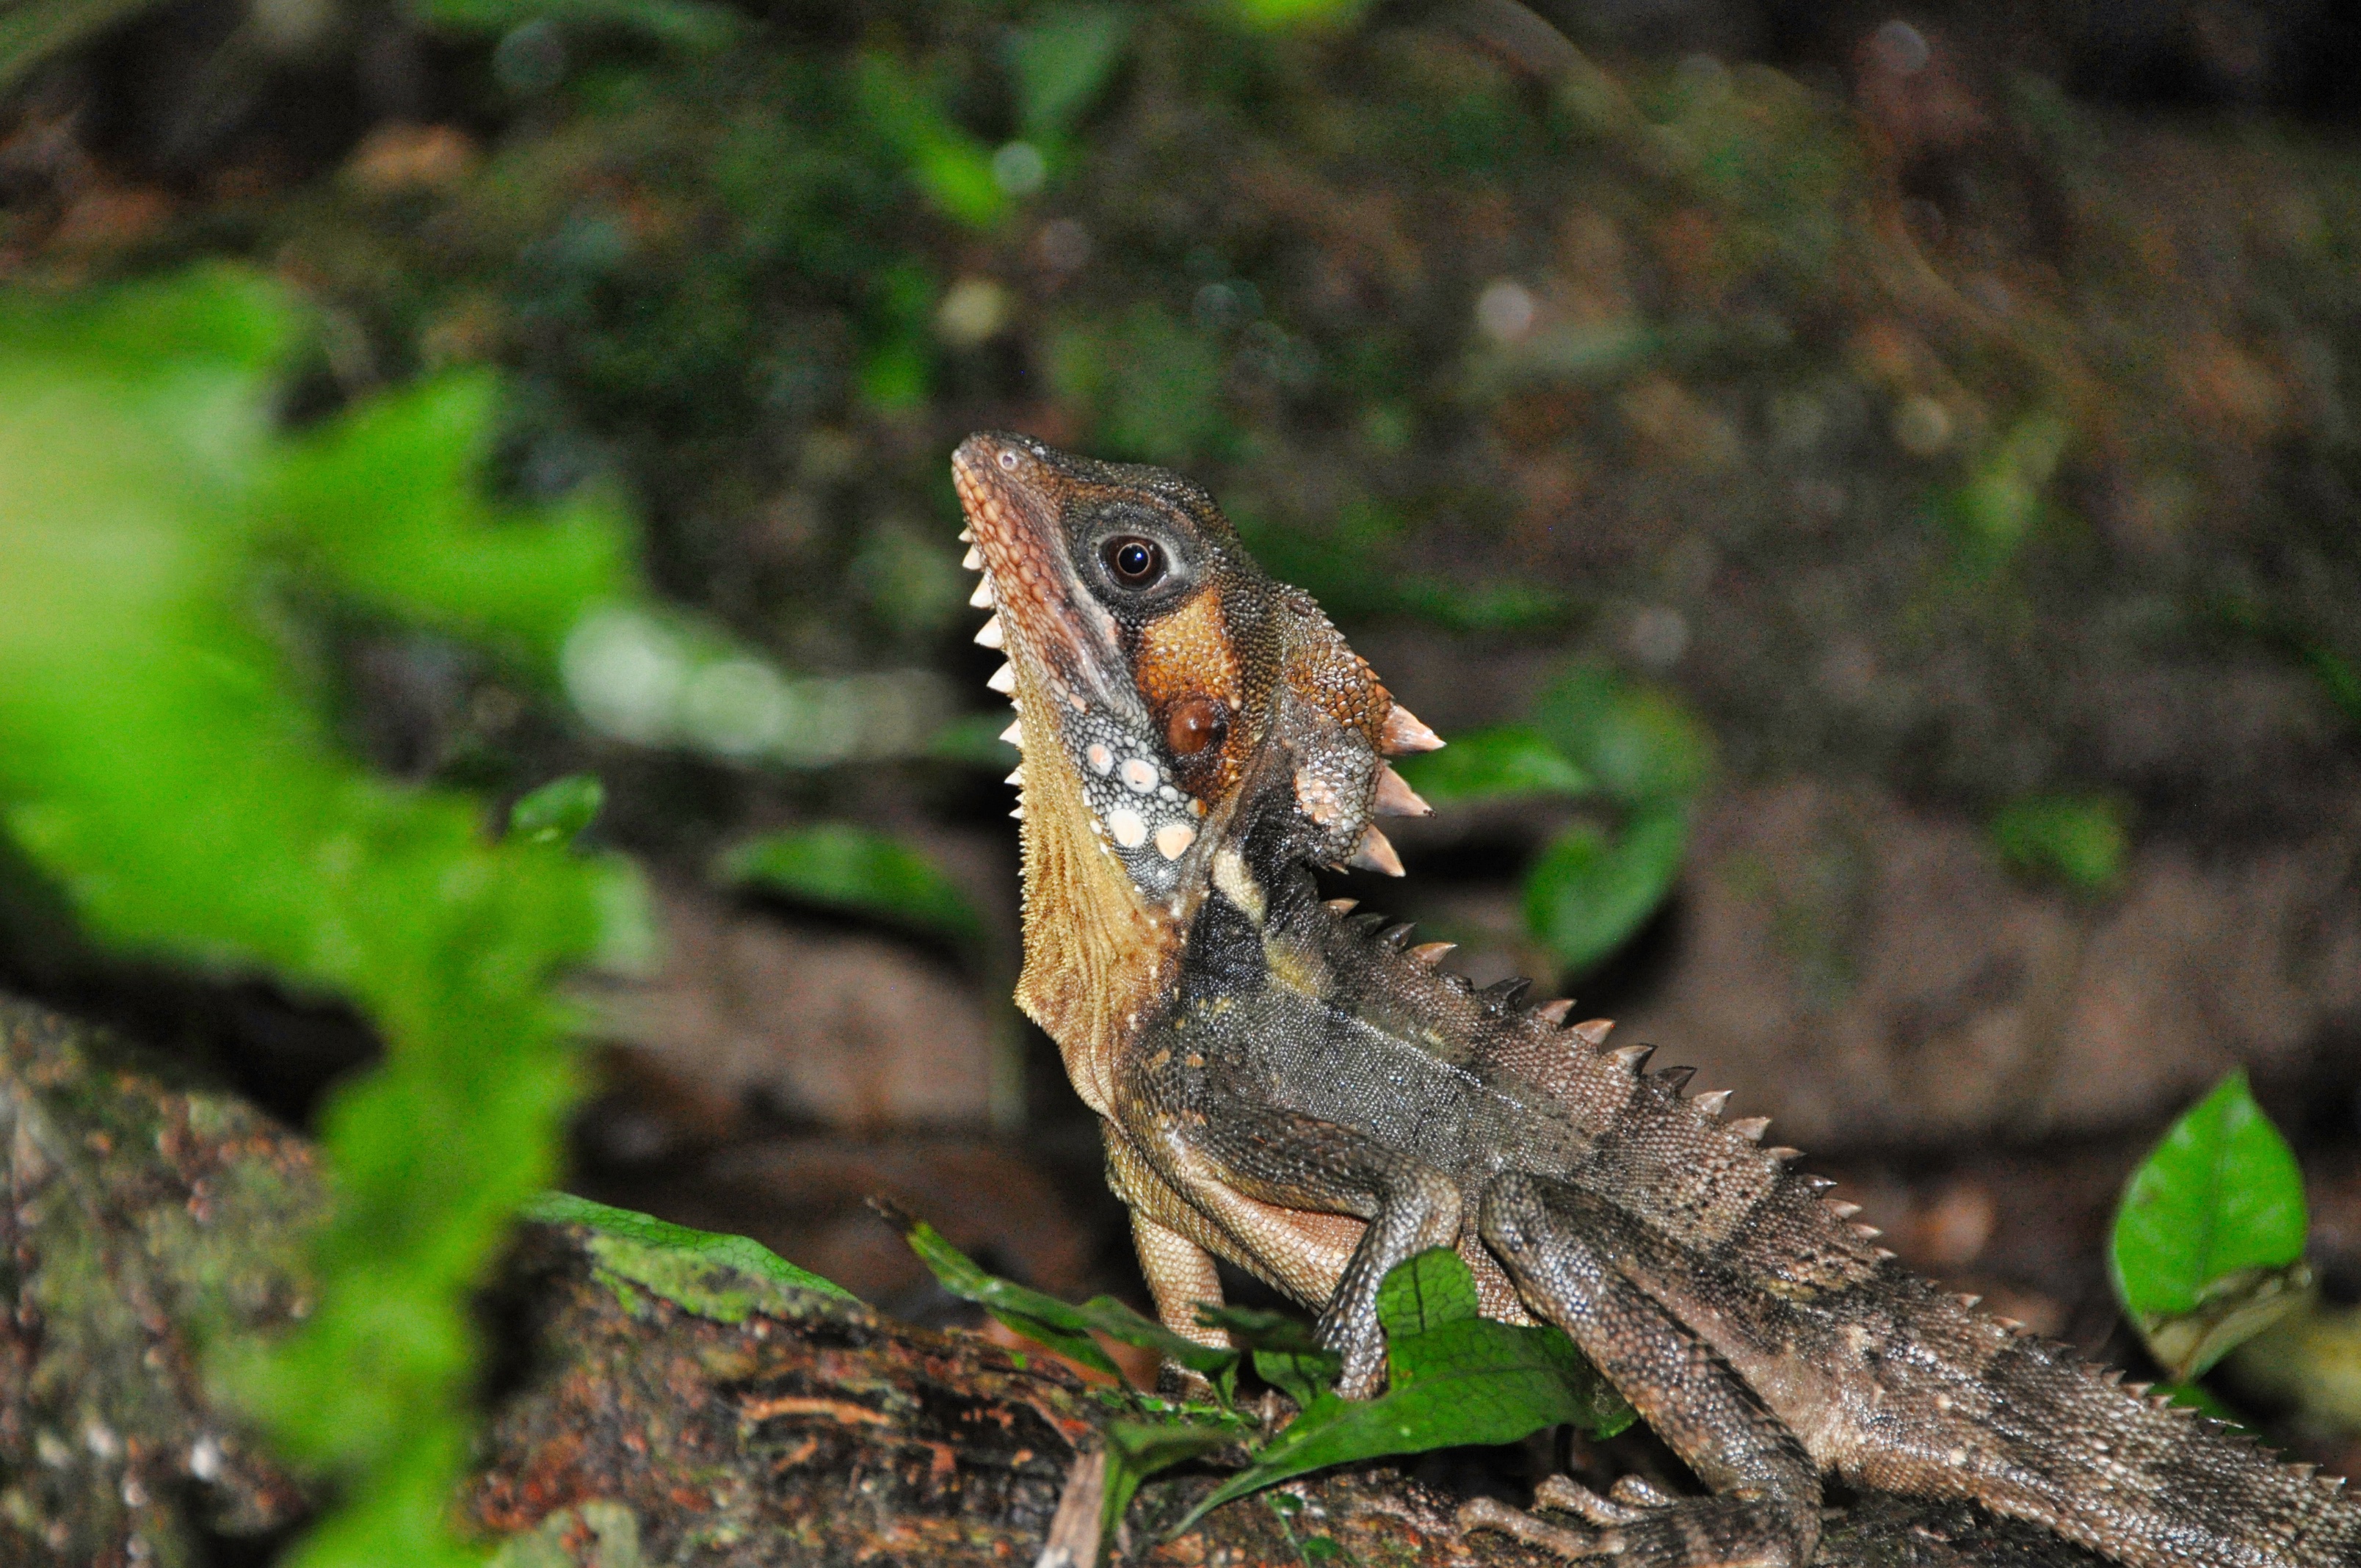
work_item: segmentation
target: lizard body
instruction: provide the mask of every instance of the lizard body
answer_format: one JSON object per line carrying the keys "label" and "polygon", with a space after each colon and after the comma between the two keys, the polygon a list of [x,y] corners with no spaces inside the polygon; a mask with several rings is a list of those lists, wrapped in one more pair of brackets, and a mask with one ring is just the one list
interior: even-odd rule
{"label": "lizard body", "polygon": [[1304,595],[1264,577],[1204,492],[1167,471],[1075,459],[1022,436],[976,435],[960,447],[953,468],[994,618],[978,640],[1005,649],[1022,763],[1027,953],[1017,999],[1059,1044],[1077,1090],[1104,1122],[1110,1183],[1131,1209],[1140,1259],[1167,1326],[1202,1339],[1195,1303],[1219,1301],[1218,1255],[1317,1310],[1347,1398],[1375,1394],[1385,1375],[1376,1287],[1391,1266],[1427,1246],[1452,1245],[1470,1263],[1488,1315],[1563,1328],[1711,1491],[1706,1498],[1599,1497],[1561,1479],[1543,1497],[1589,1524],[1569,1530],[1494,1504],[1470,1504],[1469,1522],[1510,1530],[1561,1553],[1664,1568],[1803,1568],[1817,1547],[1825,1477],[1869,1491],[1973,1502],[2133,1568],[2361,1568],[2361,1513],[2331,1484],[2219,1433],[1905,1270],[1752,1119],[1725,1119],[1725,1095],[1686,1096],[1687,1069],[1647,1072],[1647,1047],[1609,1047],[1604,1022],[1565,1025],[1565,1003],[1523,1006],[1521,981],[1478,992],[1399,927],[1319,896],[1312,868],[1348,862],[1400,871],[1371,815],[1425,809],[1383,759],[1442,744],[1380,685]]}

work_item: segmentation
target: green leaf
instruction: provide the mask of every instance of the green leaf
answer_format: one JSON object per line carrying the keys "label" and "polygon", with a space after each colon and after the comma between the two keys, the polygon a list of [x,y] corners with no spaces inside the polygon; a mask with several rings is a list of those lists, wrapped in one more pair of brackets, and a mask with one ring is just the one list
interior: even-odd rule
{"label": "green leaf", "polygon": [[1220,1308],[1199,1306],[1196,1320],[1203,1326],[1226,1330],[1235,1347],[1250,1355],[1257,1376],[1288,1395],[1301,1409],[1333,1384],[1341,1367],[1341,1357],[1320,1347],[1309,1323],[1285,1313],[1226,1305]]}
{"label": "green leaf", "polygon": [[1118,63],[1137,17],[1127,6],[1076,5],[1046,8],[1013,35],[1009,48],[1016,87],[1019,122],[1027,135],[1042,139],[1060,137],[1088,110]]}
{"label": "green leaf", "polygon": [[1171,1360],[1208,1376],[1227,1371],[1238,1361],[1236,1352],[1197,1344],[1106,1296],[1078,1306],[988,1274],[928,1225],[884,1200],[872,1200],[872,1204],[904,1237],[949,1293],[979,1305],[1009,1328],[1082,1365],[1119,1377],[1119,1368],[1091,1336],[1094,1331],[1125,1343],[1153,1349]]}
{"label": "green leaf", "polygon": [[1160,1471],[1237,1442],[1239,1432],[1225,1426],[1186,1420],[1151,1422],[1119,1420],[1109,1422],[1103,1434],[1108,1462],[1102,1501],[1101,1541],[1112,1539],[1141,1482]]}
{"label": "green leaf", "polygon": [[1389,1341],[1429,1333],[1450,1324],[1474,1320],[1481,1315],[1473,1273],[1455,1251],[1444,1246],[1419,1253],[1389,1270],[1380,1284],[1377,1304],[1379,1321]]}
{"label": "green leaf", "polygon": [[1010,202],[993,173],[990,149],[951,121],[938,95],[901,61],[887,53],[865,53],[855,69],[855,86],[863,116],[875,130],[902,154],[920,192],[939,212],[970,227],[982,230],[996,227],[1010,212]]}
{"label": "green leaf", "polygon": [[1534,712],[1534,729],[1585,772],[1609,798],[1630,806],[1691,799],[1702,787],[1712,768],[1713,748],[1709,733],[1686,703],[1670,692],[1636,684],[1604,665],[1586,663],[1574,667],[1544,694]]}
{"label": "green leaf", "polygon": [[2177,1379],[2185,1382],[2299,1302],[2308,1281],[2301,1264],[2309,1222],[2301,1173],[2290,1149],[2253,1099],[2242,1068],[2178,1121],[2132,1177],[2115,1217],[2109,1261],[2119,1298],[2155,1354]]}
{"label": "green leaf", "polygon": [[846,823],[826,823],[764,836],[727,850],[720,861],[720,880],[732,886],[763,890],[813,905],[860,913],[967,941],[980,938],[983,923],[971,903],[927,855],[886,835]]}
{"label": "green leaf", "polygon": [[851,1301],[858,1299],[835,1283],[789,1263],[749,1237],[698,1231],[560,1191],[538,1194],[519,1212],[522,1218],[546,1224],[581,1226],[592,1232],[592,1254],[609,1272],[644,1287],[697,1314],[728,1322],[740,1322],[759,1301],[744,1282],[815,1291]]}
{"label": "green leaf", "polygon": [[483,381],[446,378],[362,400],[297,438],[278,434],[279,378],[302,319],[281,291],[254,276],[217,269],[61,302],[20,292],[0,301],[0,822],[10,850],[50,882],[94,943],[225,977],[269,976],[293,992],[348,999],[386,1043],[380,1064],[337,1088],[318,1127],[336,1203],[311,1245],[316,1310],[283,1338],[217,1343],[205,1370],[287,1458],[318,1473],[337,1502],[290,1560],[324,1564],[466,1562],[447,1511],[469,1443],[475,1341],[468,1304],[518,1208],[556,1171],[558,1124],[578,1085],[558,979],[609,946],[631,898],[629,863],[514,839],[486,842],[484,800],[377,778],[342,751],[314,677],[290,652],[327,641],[333,609],[462,632],[545,670],[571,625],[634,594],[630,531],[613,510],[493,508],[477,484],[493,400]]}
{"label": "green leaf", "polygon": [[1673,803],[1635,811],[1615,834],[1586,822],[1574,825],[1551,843],[1528,872],[1524,889],[1527,927],[1568,969],[1581,970],[1608,956],[1643,926],[1673,889],[1684,862],[1690,832],[1686,806]]}
{"label": "green leaf", "polygon": [[1254,1464],[1215,1489],[1174,1529],[1177,1535],[1215,1508],[1270,1485],[1330,1465],[1449,1446],[1510,1443],[1548,1426],[1575,1421],[1600,1437],[1629,1425],[1632,1414],[1562,1332],[1505,1324],[1472,1315],[1476,1287],[1465,1263],[1447,1249],[1437,1249],[1397,1266],[1381,1287],[1381,1314],[1389,1310],[1389,1390],[1371,1401],[1347,1401],[1325,1390],[1303,1406],[1302,1414],[1257,1453]]}
{"label": "green leaf", "polygon": [[1441,805],[1537,795],[1583,796],[1591,793],[1594,785],[1585,772],[1535,730],[1522,726],[1503,726],[1455,736],[1444,751],[1397,761],[1394,765],[1411,787],[1433,804]]}
{"label": "green leaf", "polygon": [[2006,806],[1993,817],[1989,833],[1994,845],[2009,866],[2029,875],[2051,878],[2082,894],[2108,893],[2119,883],[2127,852],[2126,807],[2114,797],[2052,795],[2023,799]]}
{"label": "green leaf", "polygon": [[510,819],[510,834],[530,843],[570,845],[596,818],[604,804],[603,784],[595,775],[579,773],[562,776],[527,794],[512,806]]}

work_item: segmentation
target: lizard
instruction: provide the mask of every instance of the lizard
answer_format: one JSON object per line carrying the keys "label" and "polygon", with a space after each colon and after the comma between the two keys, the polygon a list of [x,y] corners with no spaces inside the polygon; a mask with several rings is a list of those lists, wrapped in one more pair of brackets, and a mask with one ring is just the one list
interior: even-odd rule
{"label": "lizard", "polygon": [[1215,1343],[1195,1309],[1223,1300],[1218,1257],[1313,1310],[1346,1398],[1374,1396],[1386,1376],[1376,1292],[1389,1268],[1425,1248],[1454,1247],[1472,1270],[1486,1316],[1561,1328],[1707,1488],[1698,1497],[1620,1484],[1606,1496],[1554,1476],[1537,1499],[1579,1528],[1479,1498],[1461,1517],[1565,1556],[1655,1568],[1806,1568],[1817,1550],[1826,1486],[1980,1506],[2129,1568],[2361,1568],[2361,1514],[2334,1480],[2288,1464],[1908,1270],[1789,1148],[1764,1145],[1765,1118],[1729,1116],[1727,1092],[1688,1093],[1689,1069],[1650,1070],[1651,1047],[1611,1043],[1607,1020],[1569,1023],[1571,1002],[1526,1003],[1523,981],[1477,990],[1410,929],[1323,895],[1314,871],[1351,864],[1400,875],[1400,860],[1373,818],[1427,809],[1388,760],[1444,744],[1387,689],[1306,595],[1263,574],[1208,493],[1169,469],[1080,458],[1018,433],[973,434],[951,459],[985,623],[975,641],[1006,655],[989,685],[1014,702],[1024,899],[1018,1004],[1055,1041],[1072,1085],[1102,1124],[1109,1183],[1129,1209],[1139,1263],[1166,1327]]}

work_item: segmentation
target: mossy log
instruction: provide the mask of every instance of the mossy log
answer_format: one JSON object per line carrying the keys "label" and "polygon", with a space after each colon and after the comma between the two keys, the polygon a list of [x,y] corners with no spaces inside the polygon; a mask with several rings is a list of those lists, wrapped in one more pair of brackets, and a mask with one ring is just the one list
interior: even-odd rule
{"label": "mossy log", "polygon": [[[524,1224],[486,1309],[498,1349],[475,1480],[456,1505],[497,1549],[501,1568],[1022,1563],[1040,1559],[1065,1496],[1125,1401],[1046,1357],[1027,1357],[975,1334],[905,1326],[847,1297],[792,1284],[748,1246],[690,1248],[592,1219]],[[169,1071],[57,1016],[0,998],[0,1113],[9,1185],[5,1266],[13,1308],[0,1334],[0,1562],[110,1568],[254,1559],[302,1526],[324,1492],[284,1466],[207,1391],[199,1349],[225,1336],[274,1332],[307,1311],[300,1239],[324,1192],[309,1146],[230,1095],[171,1082]],[[1542,1559],[1498,1536],[1460,1533],[1453,1497],[1382,1465],[1335,1472],[1287,1486],[1293,1508],[1251,1497],[1168,1540],[1163,1530],[1214,1482],[1219,1456],[1147,1486],[1115,1556],[1157,1564],[1532,1563]],[[1872,1497],[1830,1516],[1827,1568],[2059,1568],[2091,1562],[2033,1532],[1955,1509]]]}

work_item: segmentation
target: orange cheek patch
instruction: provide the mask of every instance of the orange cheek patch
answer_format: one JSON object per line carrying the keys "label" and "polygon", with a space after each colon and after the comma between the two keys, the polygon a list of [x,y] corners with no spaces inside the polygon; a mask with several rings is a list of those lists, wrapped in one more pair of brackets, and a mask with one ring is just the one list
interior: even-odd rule
{"label": "orange cheek patch", "polygon": [[1233,767],[1223,743],[1237,735],[1235,718],[1242,697],[1238,663],[1216,590],[1209,586],[1142,629],[1135,678],[1184,774],[1183,784],[1203,797],[1228,786]]}

